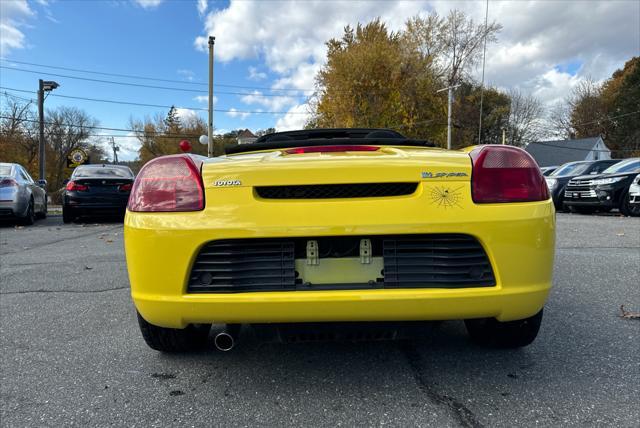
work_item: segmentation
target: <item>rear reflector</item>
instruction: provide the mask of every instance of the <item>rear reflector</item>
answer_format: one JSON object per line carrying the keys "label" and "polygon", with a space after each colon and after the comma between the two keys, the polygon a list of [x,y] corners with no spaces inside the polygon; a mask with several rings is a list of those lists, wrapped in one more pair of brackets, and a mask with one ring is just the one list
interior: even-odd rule
{"label": "rear reflector", "polygon": [[198,168],[192,158],[186,155],[172,155],[153,159],[144,166],[136,178],[129,198],[128,210],[138,212],[164,212],[195,211],[202,210],[204,206],[204,198],[202,182]]}
{"label": "rear reflector", "polygon": [[120,185],[118,189],[120,190],[118,191],[126,192],[131,190],[132,189],[132,185],[131,183],[127,183],[127,184]]}
{"label": "rear reflector", "polygon": [[474,149],[470,154],[473,163],[472,184],[472,196],[475,203],[494,203],[542,201],[549,199],[548,187],[535,161],[526,151],[512,146],[492,145],[486,145]]}
{"label": "rear reflector", "polygon": [[66,190],[69,191],[86,191],[90,188],[86,185],[79,184],[73,181],[69,181],[66,186]]}
{"label": "rear reflector", "polygon": [[284,153],[289,154],[319,153],[340,152],[372,151],[376,151],[380,148],[376,146],[360,145],[329,145],[327,146],[316,146],[302,147],[284,150]]}

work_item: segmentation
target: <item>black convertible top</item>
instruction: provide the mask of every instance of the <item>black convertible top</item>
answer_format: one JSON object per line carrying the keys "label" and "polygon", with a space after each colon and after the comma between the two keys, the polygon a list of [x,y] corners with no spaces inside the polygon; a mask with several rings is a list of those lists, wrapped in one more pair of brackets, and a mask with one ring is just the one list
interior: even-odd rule
{"label": "black convertible top", "polygon": [[300,147],[305,146],[338,145],[383,145],[429,147],[434,147],[433,143],[423,140],[410,139],[393,130],[387,129],[363,128],[337,128],[333,129],[316,129],[289,131],[267,134],[258,138],[255,142],[248,144],[234,144],[225,146],[225,154],[243,153],[255,151]]}

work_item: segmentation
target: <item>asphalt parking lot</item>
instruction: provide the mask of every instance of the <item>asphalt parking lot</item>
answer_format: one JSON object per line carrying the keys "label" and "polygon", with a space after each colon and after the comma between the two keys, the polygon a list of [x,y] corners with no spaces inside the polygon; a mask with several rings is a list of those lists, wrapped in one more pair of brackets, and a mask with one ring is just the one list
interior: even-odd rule
{"label": "asphalt parking lot", "polygon": [[140,336],[128,290],[121,223],[63,225],[60,217],[51,217],[25,229],[0,224],[0,426],[374,426],[638,426],[640,422],[640,320],[620,317],[620,306],[640,312],[640,218],[558,214],[555,286],[547,306],[540,335],[533,345],[521,350],[488,350],[470,344],[461,322],[444,322],[414,341],[353,343],[261,344],[247,333],[244,341],[230,353],[209,351],[184,355],[164,355],[148,349]]}

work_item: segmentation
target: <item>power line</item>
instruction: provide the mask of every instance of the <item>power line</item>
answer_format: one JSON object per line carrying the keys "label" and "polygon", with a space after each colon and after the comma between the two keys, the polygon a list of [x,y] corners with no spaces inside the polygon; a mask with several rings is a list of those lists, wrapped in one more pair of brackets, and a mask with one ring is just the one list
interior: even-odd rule
{"label": "power line", "polygon": [[[143,80],[164,82],[203,86],[207,87],[207,83],[199,82],[183,81],[175,79],[169,79],[125,74],[101,72],[83,69],[72,68],[48,65],[12,60],[0,59],[2,61],[9,63],[14,63],[33,66],[85,73],[108,76],[128,78]],[[245,89],[253,89],[275,91],[293,91],[297,92],[310,91],[315,91],[315,89],[293,88],[275,88],[256,86],[249,86],[226,84],[215,84],[214,86],[234,88]]]}
{"label": "power line", "polygon": [[[64,98],[81,100],[115,104],[140,106],[147,107],[165,108],[178,107],[174,105],[165,105],[142,103],[130,101],[118,100],[110,100],[106,99],[82,97],[58,94],[50,94],[50,96]],[[220,109],[213,109],[217,112],[245,114],[307,114],[303,112],[273,111],[253,110]],[[34,91],[0,86],[0,89],[28,93],[34,93]],[[200,111],[209,111],[205,108],[199,107],[179,107],[182,108]],[[12,96],[15,95],[4,92]]]}
{"label": "power line", "polygon": [[[12,70],[27,73],[65,78],[102,83],[151,89],[156,89],[205,94],[204,90],[182,88],[163,86],[149,85],[136,83],[122,82],[84,77],[59,74],[45,71],[30,70],[14,67],[9,67],[0,65],[1,70],[2,69]],[[259,97],[289,98],[307,96],[305,95],[275,94],[260,94],[249,92],[240,92],[216,91],[217,94],[250,96]]]}

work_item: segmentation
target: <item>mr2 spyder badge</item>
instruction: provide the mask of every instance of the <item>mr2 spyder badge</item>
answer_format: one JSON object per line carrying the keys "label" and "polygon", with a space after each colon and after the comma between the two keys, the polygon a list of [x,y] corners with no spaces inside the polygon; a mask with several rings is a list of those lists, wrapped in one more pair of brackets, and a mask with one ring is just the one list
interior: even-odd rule
{"label": "mr2 spyder badge", "polygon": [[239,186],[243,183],[239,180],[218,180],[214,182],[214,186],[218,187],[235,186]]}
{"label": "mr2 spyder badge", "polygon": [[435,178],[454,177],[464,177],[468,176],[467,173],[461,172],[439,172],[435,173],[429,172],[422,172],[422,175],[421,173],[423,179]]}

